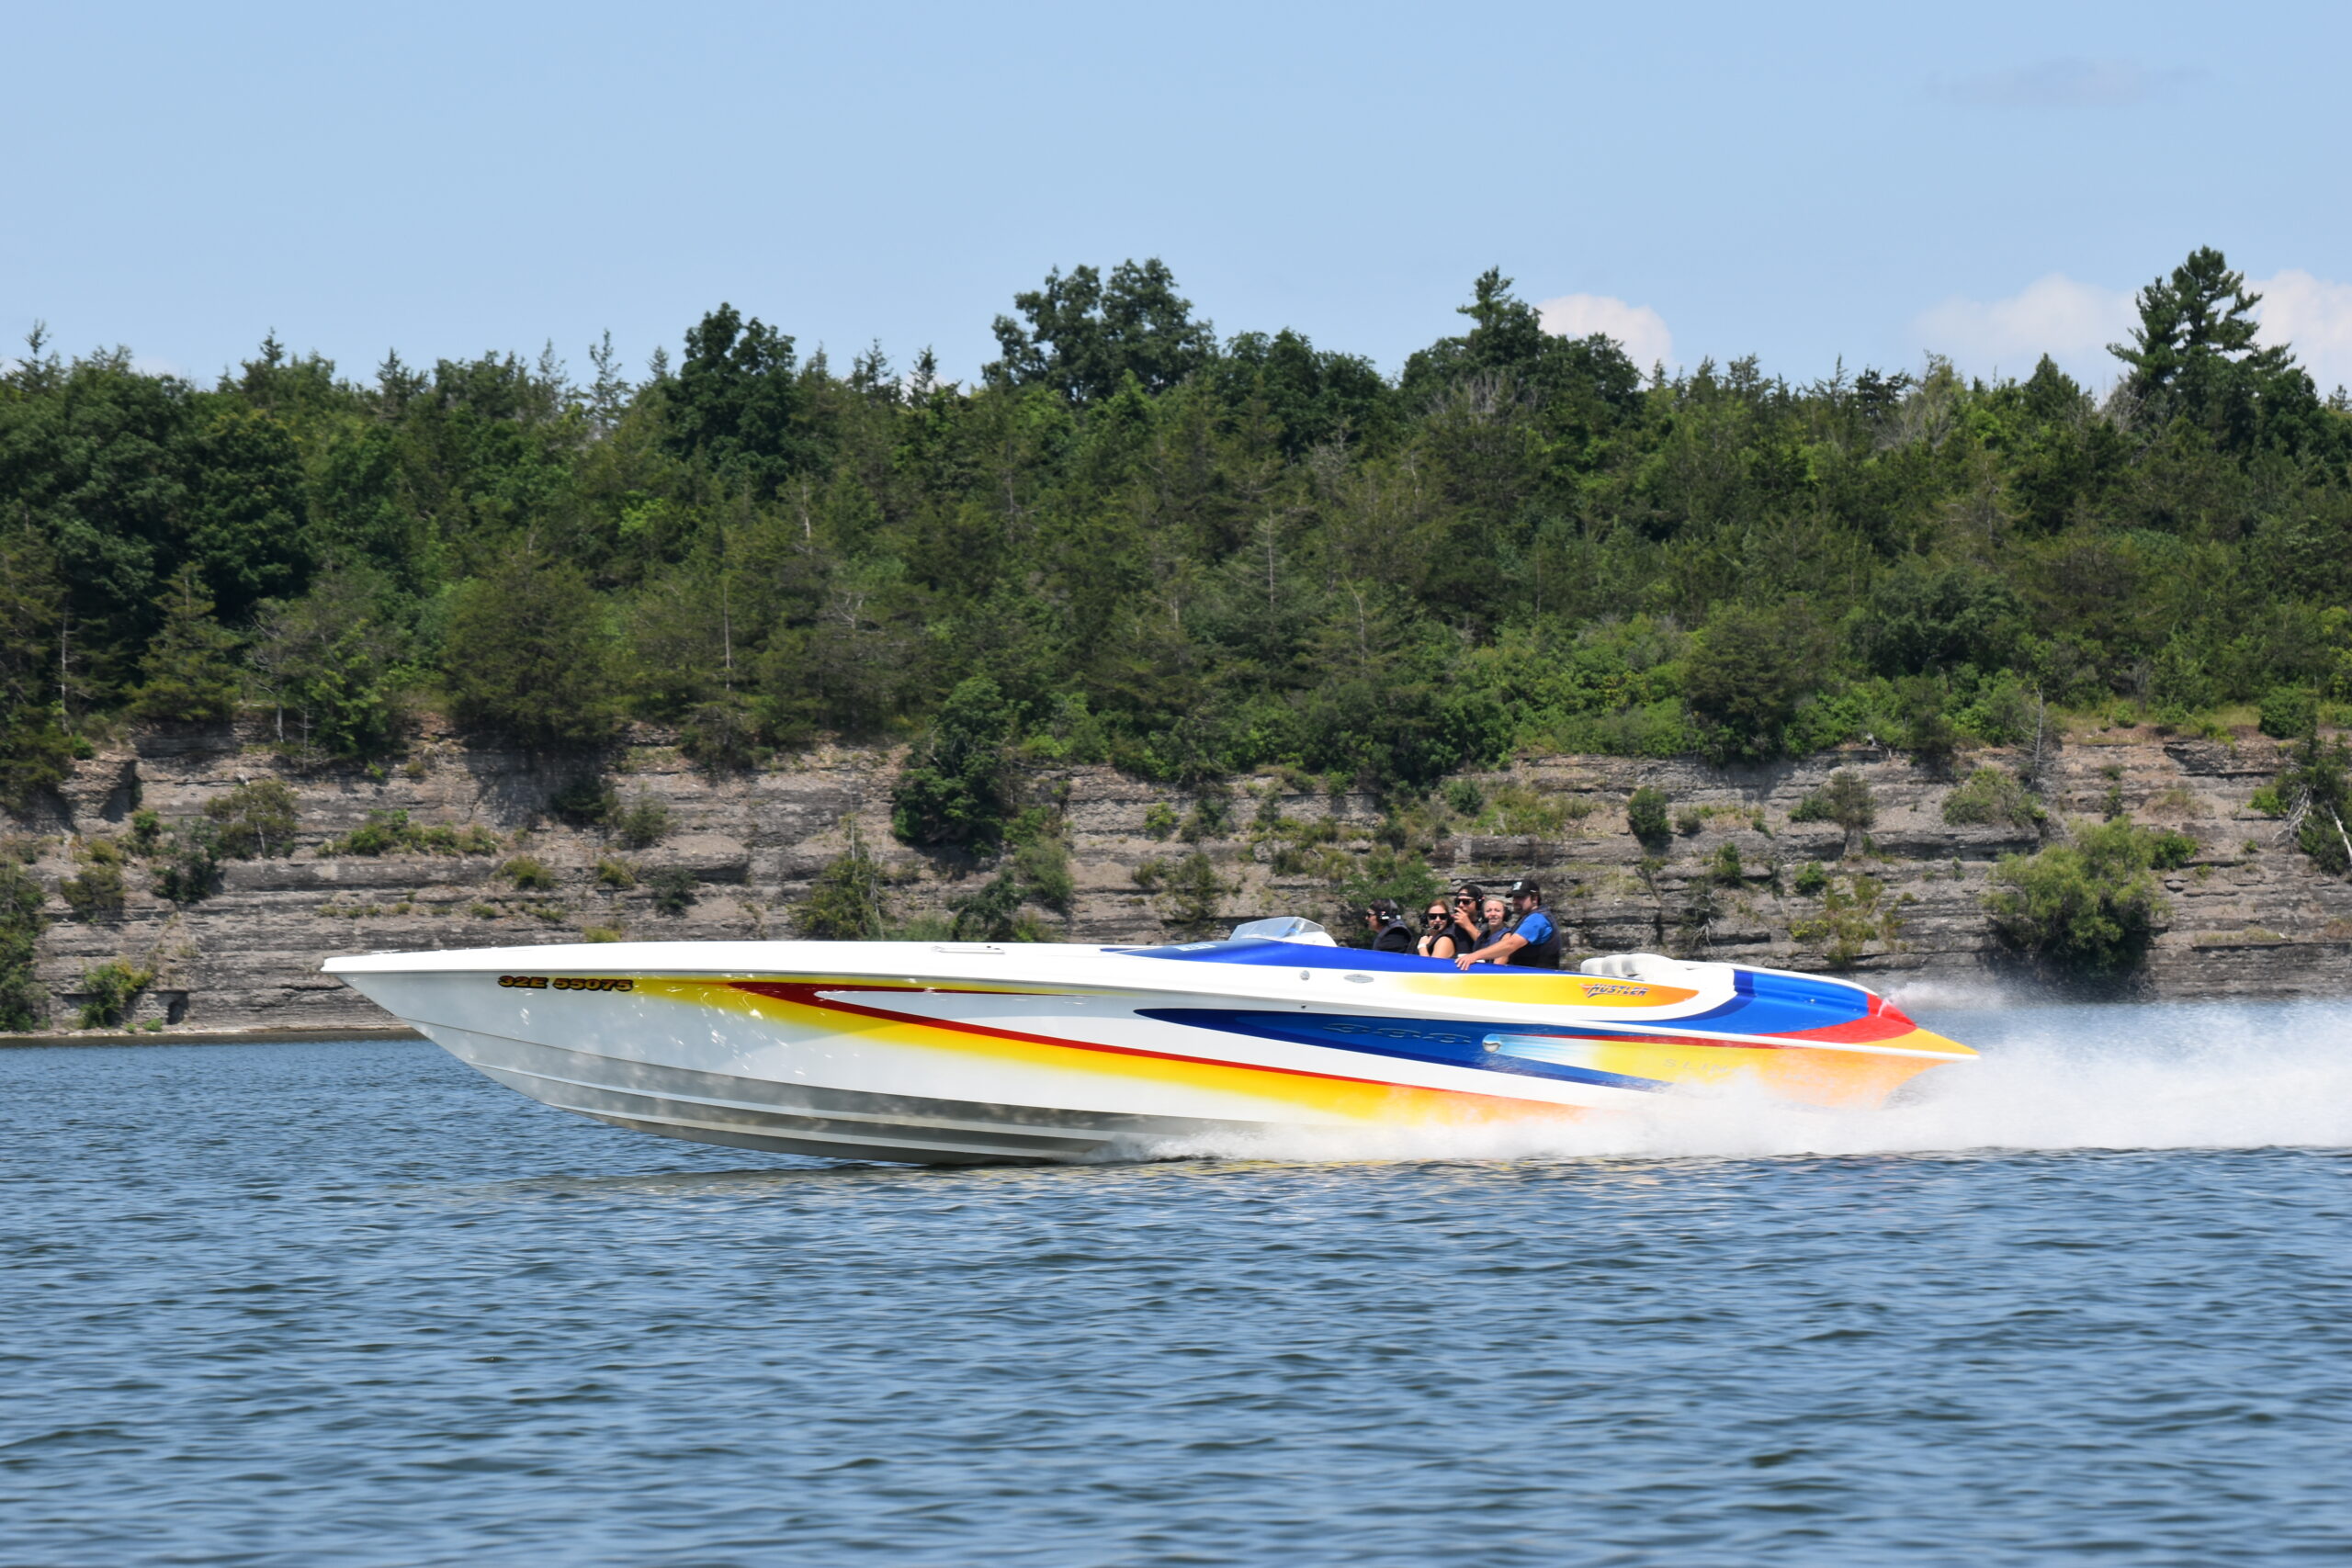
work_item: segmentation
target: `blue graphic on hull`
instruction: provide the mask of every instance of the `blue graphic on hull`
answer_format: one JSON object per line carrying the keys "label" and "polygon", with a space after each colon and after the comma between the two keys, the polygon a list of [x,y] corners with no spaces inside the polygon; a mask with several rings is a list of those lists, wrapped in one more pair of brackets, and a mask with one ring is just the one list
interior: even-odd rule
{"label": "blue graphic on hull", "polygon": [[1200,1029],[1389,1057],[1650,1092],[1672,1088],[1667,1081],[1612,1073],[1575,1064],[1575,1053],[1605,1043],[1595,1036],[1497,1033],[1484,1027],[1423,1020],[1171,1008],[1137,1010],[1140,1016]]}
{"label": "blue graphic on hull", "polygon": [[[1794,1033],[1857,1021],[1871,1012],[1872,995],[1858,985],[1835,979],[1728,965],[1734,995],[1706,1011],[1679,1017],[1675,1021],[1754,1034]],[[1182,962],[1326,970],[1343,969],[1372,973],[1423,973],[1451,976],[1456,973],[1451,961],[1350,948],[1325,948],[1276,940],[1245,938],[1151,947],[1110,950],[1123,954]],[[1534,979],[1559,972],[1505,965],[1481,965],[1476,972],[1478,978]]]}

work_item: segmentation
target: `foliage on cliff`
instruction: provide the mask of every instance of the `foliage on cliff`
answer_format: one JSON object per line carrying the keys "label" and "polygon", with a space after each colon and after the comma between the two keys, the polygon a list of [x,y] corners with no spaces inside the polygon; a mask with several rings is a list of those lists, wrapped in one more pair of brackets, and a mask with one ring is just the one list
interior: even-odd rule
{"label": "foliage on cliff", "polygon": [[41,912],[43,896],[39,884],[17,862],[15,844],[0,844],[0,1030],[17,1031],[38,1028],[46,1021],[48,997],[34,973],[38,940],[46,923]]}
{"label": "foliage on cliff", "polygon": [[2063,975],[2093,979],[2117,978],[2138,967],[2169,913],[2152,872],[2180,867],[2196,850],[2195,840],[2177,832],[2144,829],[2124,818],[2080,828],[2071,842],[2052,845],[2030,856],[2007,856],[1999,863],[1984,902],[1995,930],[2004,942]]}
{"label": "foliage on cliff", "polygon": [[410,706],[437,704],[469,726],[549,750],[594,748],[629,716],[671,723],[706,765],[735,767],[825,734],[918,739],[930,780],[899,803],[917,837],[987,842],[987,781],[952,756],[956,692],[992,687],[1009,755],[1105,761],[1188,787],[1267,763],[1392,788],[1530,746],[1762,759],[1865,736],[1927,754],[2027,734],[2030,702],[2135,703],[2171,719],[2281,692],[2352,698],[2352,409],[2322,398],[2284,346],[2255,343],[2251,298],[2217,252],[2200,251],[2143,291],[2118,389],[2100,400],[2044,359],[2024,381],[1969,382],[1943,363],[1791,384],[1748,358],[1646,377],[1607,338],[1555,338],[1498,272],[1476,278],[1459,325],[1389,375],[1292,332],[1215,333],[1158,260],[1056,273],[995,323],[1001,356],[970,387],[944,382],[927,351],[903,372],[873,348],[841,370],[779,327],[722,303],[638,378],[598,344],[583,382],[550,355],[384,363],[361,378],[271,342],[213,385],[139,371],[126,349],[62,359],[40,335],[0,378],[0,797],[21,807],[116,716],[203,723],[242,705],[298,753],[363,758],[394,749]]}
{"label": "foliage on cliff", "polygon": [[2284,816],[2296,846],[2330,875],[2340,875],[2352,869],[2352,829],[2347,829],[2347,816],[2352,816],[2352,784],[2347,784],[2347,769],[2352,769],[2352,750],[2341,740],[2324,743],[2310,733],[2293,751],[2277,781],[2255,803],[2260,807],[2266,800]]}

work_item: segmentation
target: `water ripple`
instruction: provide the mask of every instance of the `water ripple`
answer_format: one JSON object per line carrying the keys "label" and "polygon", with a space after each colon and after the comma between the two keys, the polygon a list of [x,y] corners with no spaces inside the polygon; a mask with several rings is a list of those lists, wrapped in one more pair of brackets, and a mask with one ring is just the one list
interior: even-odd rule
{"label": "water ripple", "polygon": [[1169,1164],[936,1171],[813,1163],[655,1142],[537,1109],[424,1046],[399,1043],[0,1052],[0,1562],[34,1564],[933,1563],[2195,1563],[2342,1562],[2352,1547],[2344,1461],[2352,1434],[2352,1009],[2124,1010],[1938,1021],[1994,1048],[1973,1081],[1875,1121],[1778,1118],[1738,1105],[1565,1148],[1254,1148]]}

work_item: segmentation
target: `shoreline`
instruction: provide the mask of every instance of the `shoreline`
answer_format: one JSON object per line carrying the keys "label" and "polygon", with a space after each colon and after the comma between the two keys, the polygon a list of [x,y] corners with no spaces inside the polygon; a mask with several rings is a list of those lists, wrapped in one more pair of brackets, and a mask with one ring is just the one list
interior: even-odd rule
{"label": "shoreline", "polygon": [[0,1034],[0,1049],[114,1045],[232,1045],[259,1043],[367,1042],[385,1040],[424,1041],[427,1037],[407,1026],[356,1025],[344,1027],[169,1028],[163,1031],[95,1030]]}
{"label": "shoreline", "polygon": [[[180,1026],[155,1032],[141,1030],[81,1030],[0,1034],[0,1050],[84,1046],[226,1045],[311,1043],[429,1042],[423,1032],[404,1025],[356,1024],[340,1027],[258,1026],[198,1028]],[[1939,1010],[2001,1011],[2012,1007],[2166,1005],[2188,1008],[2261,1002],[2288,1003],[2352,1002],[2352,984],[2323,991],[2295,989],[2206,997],[2154,995],[2128,990],[2103,995],[2048,987],[2012,996],[1992,1008],[1929,1002],[1903,1003],[1911,1013]]]}

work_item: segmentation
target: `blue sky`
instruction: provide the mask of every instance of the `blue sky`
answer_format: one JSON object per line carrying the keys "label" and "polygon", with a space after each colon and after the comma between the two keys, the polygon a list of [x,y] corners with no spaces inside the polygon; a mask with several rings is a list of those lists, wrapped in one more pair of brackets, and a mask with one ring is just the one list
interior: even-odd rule
{"label": "blue sky", "polygon": [[2273,288],[2269,330],[2292,338],[2326,385],[2352,378],[2352,223],[2340,107],[2352,8],[2322,5],[1603,6],[17,6],[8,17],[0,326],[12,340],[40,318],[66,350],[125,343],[146,363],[209,378],[270,331],[363,373],[394,345],[411,361],[553,342],[577,373],[604,329],[635,365],[723,299],[845,360],[874,337],[901,364],[928,343],[956,377],[990,357],[989,319],[1051,266],[1159,254],[1220,331],[1291,326],[1389,367],[1447,331],[1477,271],[1498,264],[1565,329],[1605,328],[1675,365],[1751,353],[1792,378],[1948,352],[1970,370],[2026,372],[2040,347],[2102,382],[2132,290],[2202,243]]}

